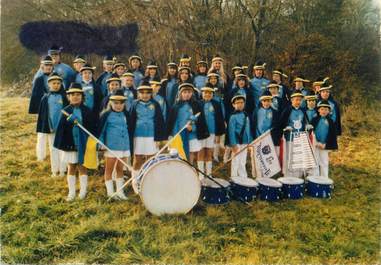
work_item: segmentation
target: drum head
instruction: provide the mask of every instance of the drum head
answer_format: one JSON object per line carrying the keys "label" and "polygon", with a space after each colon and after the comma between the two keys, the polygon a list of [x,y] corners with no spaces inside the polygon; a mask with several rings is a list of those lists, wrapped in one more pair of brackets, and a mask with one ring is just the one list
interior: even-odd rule
{"label": "drum head", "polygon": [[304,183],[304,180],[300,178],[292,177],[282,177],[277,179],[278,181],[284,184],[291,185],[299,185]]}
{"label": "drum head", "polygon": [[248,187],[257,187],[258,185],[258,183],[252,179],[248,178],[234,177],[231,178],[232,182],[236,183],[236,184]]}
{"label": "drum head", "polygon": [[[207,178],[204,178],[202,181],[202,185],[205,186],[213,188],[220,188],[222,187],[213,181]],[[226,187],[230,186],[230,183],[227,181],[223,179],[217,178],[215,178],[213,179],[224,187],[226,188]]]}
{"label": "drum head", "polygon": [[318,184],[327,185],[331,185],[333,184],[333,180],[332,179],[321,176],[308,176],[307,179],[308,181]]}
{"label": "drum head", "polygon": [[257,182],[262,185],[276,188],[280,188],[282,185],[279,181],[269,178],[257,178]]}
{"label": "drum head", "polygon": [[148,211],[155,215],[170,214],[184,214],[188,212],[197,204],[201,190],[201,185],[196,171],[186,163],[177,159],[167,159],[154,164],[147,169],[142,178],[140,185],[140,195],[143,202]]}

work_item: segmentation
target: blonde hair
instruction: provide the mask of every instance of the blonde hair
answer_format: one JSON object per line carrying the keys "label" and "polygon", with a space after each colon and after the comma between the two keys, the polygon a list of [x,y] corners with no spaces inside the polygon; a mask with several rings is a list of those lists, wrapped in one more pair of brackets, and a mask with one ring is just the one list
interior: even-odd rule
{"label": "blonde hair", "polygon": [[[224,69],[223,63],[221,60],[221,65],[219,71],[218,69],[219,76],[220,74],[220,78],[223,82],[223,86],[225,87],[227,84],[227,76]],[[208,71],[208,74],[216,70],[213,65],[213,64],[212,62],[211,66]]]}

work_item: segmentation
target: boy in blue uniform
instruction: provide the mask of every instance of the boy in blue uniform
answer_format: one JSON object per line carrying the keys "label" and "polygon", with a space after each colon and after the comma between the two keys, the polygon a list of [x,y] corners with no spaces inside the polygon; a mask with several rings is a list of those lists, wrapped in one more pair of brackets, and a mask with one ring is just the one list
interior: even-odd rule
{"label": "boy in blue uniform", "polygon": [[161,80],[157,78],[155,78],[155,79],[149,82],[149,84],[152,88],[153,95],[153,99],[157,101],[158,102],[161,109],[164,120],[165,122],[167,115],[167,105],[165,100],[158,92],[160,91],[161,85]]}
{"label": "boy in blue uniform", "polygon": [[84,95],[84,105],[88,107],[89,109],[93,111],[94,115],[94,117],[98,117],[101,109],[101,103],[103,98],[101,89],[96,84],[96,83],[93,78],[95,68],[88,64],[85,64],[80,70],[81,75],[82,79],[81,84]]}
{"label": "boy in blue uniform", "polygon": [[[249,117],[245,111],[245,96],[241,94],[236,94],[231,100],[234,110],[230,116],[227,128],[228,141],[228,145],[231,147],[233,155],[237,153],[248,144],[252,142],[252,138],[250,130],[250,122]],[[236,177],[247,178],[246,164],[247,156],[247,149],[246,149],[232,159],[231,170],[231,178]]]}
{"label": "boy in blue uniform", "polygon": [[86,61],[82,55],[77,55],[73,61],[73,68],[75,71],[75,78],[74,82],[79,83],[81,83],[82,79],[82,77],[80,73],[80,69],[86,64]]}
{"label": "boy in blue uniform", "polygon": [[284,109],[280,116],[279,122],[276,127],[277,133],[280,135],[284,132],[286,143],[286,150],[284,150],[283,163],[285,170],[285,177],[302,177],[304,171],[300,170],[296,170],[292,171],[288,169],[288,160],[291,158],[288,157],[290,148],[291,148],[292,133],[299,132],[312,129],[312,126],[308,124],[308,119],[304,109],[301,107],[302,103],[303,95],[300,90],[296,90],[290,95],[291,101],[291,105]]}
{"label": "boy in blue uniform", "polygon": [[128,60],[129,64],[129,69],[134,75],[134,87],[137,88],[139,87],[144,76],[144,70],[142,66],[142,58],[139,56],[135,54],[135,55],[130,56]]}
{"label": "boy in blue uniform", "polygon": [[53,61],[50,55],[44,57],[41,61],[41,69],[40,69],[42,74],[38,75],[34,80],[32,86],[32,92],[29,107],[29,114],[38,114],[39,110],[40,102],[45,93],[49,92],[48,85],[48,76],[52,73],[53,69]]}
{"label": "boy in blue uniform", "polygon": [[201,60],[197,62],[197,71],[193,81],[194,86],[199,90],[204,87],[207,81],[207,65],[208,67],[206,60]]}
{"label": "boy in blue uniform", "polygon": [[329,166],[329,150],[336,150],[338,147],[337,142],[336,127],[333,121],[330,117],[329,112],[330,114],[331,104],[326,100],[321,100],[317,106],[319,114],[317,117],[313,118],[312,123],[314,129],[316,140],[316,149],[315,153],[318,163],[318,167],[315,173],[316,176],[320,176],[328,178]]}
{"label": "boy in blue uniform", "polygon": [[152,97],[152,88],[148,85],[141,84],[138,88],[138,98],[132,105],[130,113],[130,127],[131,137],[133,137],[134,156],[133,165],[133,170],[132,174],[134,179],[133,182],[133,186],[136,193],[136,179],[138,172],[145,161],[146,161],[157,152],[160,141],[168,140],[163,116],[159,104]]}
{"label": "boy in blue uniform", "polygon": [[84,93],[81,84],[76,83],[72,83],[68,90],[66,92],[68,96],[69,103],[70,104],[63,109],[70,116],[61,115],[61,117],[56,132],[54,143],[54,147],[63,151],[62,160],[66,163],[68,163],[68,172],[67,179],[69,192],[68,194],[67,201],[71,201],[75,199],[76,191],[76,174],[79,174],[80,186],[79,199],[85,199],[87,192],[87,185],[88,181],[87,170],[83,165],[83,155],[78,151],[83,149],[87,139],[85,135],[77,125],[75,125],[77,122],[81,124],[93,134],[95,134],[96,129],[94,115],[92,111],[83,104],[84,98]]}
{"label": "boy in blue uniform", "polygon": [[247,76],[243,74],[238,74],[236,77],[236,83],[235,88],[232,89],[227,97],[225,97],[225,119],[228,120],[231,112],[234,111],[231,104],[231,100],[236,94],[240,94],[245,96],[245,110],[248,115],[251,116],[256,106],[252,88],[251,87],[250,83]]}
{"label": "boy in blue uniform", "polygon": [[121,83],[124,94],[124,95],[126,98],[125,107],[127,111],[129,111],[131,107],[134,100],[137,99],[137,92],[134,86],[134,75],[132,72],[128,71],[124,73],[121,78]]}
{"label": "boy in blue uniform", "polygon": [[[295,86],[293,92],[298,92],[302,93],[303,97],[307,95],[307,89],[305,88],[305,84],[310,82],[310,81],[306,79],[305,80],[303,76],[297,76],[293,81]],[[304,109],[306,109],[306,103],[304,97],[302,100],[301,107]]]}
{"label": "boy in blue uniform", "polygon": [[129,121],[129,115],[125,108],[125,102],[126,98],[122,89],[118,89],[111,94],[110,98],[110,103],[106,111],[102,115],[100,119],[99,134],[99,139],[109,148],[113,151],[112,154],[109,150],[104,153],[105,159],[105,168],[104,177],[107,195],[109,197],[113,195],[114,191],[114,186],[112,178],[114,167],[116,172],[116,190],[118,190],[117,197],[122,200],[126,200],[127,198],[122,189],[124,183],[123,176],[123,164],[117,160],[116,156],[125,161],[131,156],[130,147]]}
{"label": "boy in blue uniform", "polygon": [[98,85],[101,89],[103,97],[107,96],[108,95],[107,84],[107,80],[109,79],[113,72],[114,59],[112,56],[108,55],[106,55],[103,60],[103,66],[104,72],[100,75],[96,81],[97,87]]}
{"label": "boy in blue uniform", "polygon": [[52,177],[63,176],[65,175],[67,165],[62,160],[62,156],[59,150],[54,147],[53,146],[55,134],[61,115],[61,110],[68,104],[65,92],[62,83],[62,78],[56,73],[52,73],[48,78],[49,92],[45,94],[41,100],[37,122],[37,144],[36,146],[37,160],[40,161],[44,160],[46,156],[46,139],[48,140],[49,146],[51,167]]}
{"label": "boy in blue uniform", "polygon": [[54,71],[60,75],[63,79],[63,84],[66,90],[69,87],[70,83],[74,81],[76,76],[75,72],[70,66],[66,64],[61,62],[61,50],[63,49],[56,46],[52,46],[49,50],[48,53],[52,58],[54,67]]}
{"label": "boy in blue uniform", "polygon": [[311,90],[307,90],[307,92],[304,98],[306,102],[306,113],[308,120],[309,123],[311,123],[312,119],[316,117],[318,115],[316,107],[317,95]]}
{"label": "boy in blue uniform", "polygon": [[331,94],[331,91],[332,85],[328,85],[327,83],[324,83],[319,90],[318,101],[325,100],[329,103],[331,107],[330,112],[330,116],[334,123],[335,123],[337,136],[340,136],[342,132],[341,123],[341,117],[339,105],[334,99]]}
{"label": "boy in blue uniform", "polygon": [[167,73],[165,78],[161,80],[162,84],[161,89],[160,87],[159,93],[161,96],[165,98],[168,108],[169,108],[174,105],[178,91],[178,75],[177,64],[173,62],[169,62],[167,65]]}
{"label": "boy in blue uniform", "polygon": [[[205,118],[209,134],[209,137],[200,141],[201,149],[198,153],[197,164],[199,169],[209,175],[212,173],[212,156],[215,146],[219,144],[219,137],[225,133],[225,125],[223,113],[220,102],[213,99],[214,88],[208,85],[201,89],[202,93],[202,101],[201,99],[202,108]],[[200,179],[202,179],[204,175],[199,174]]]}
{"label": "boy in blue uniform", "polygon": [[252,79],[250,81],[253,92],[254,102],[255,106],[259,106],[259,98],[263,91],[266,90],[267,86],[270,82],[267,78],[264,77],[266,63],[263,62],[263,61],[257,60],[253,67],[254,75]]}
{"label": "boy in blue uniform", "polygon": [[173,136],[182,128],[183,128],[188,121],[198,113],[201,113],[197,120],[187,127],[189,145],[188,149],[190,153],[189,158],[190,163],[194,163],[197,158],[197,153],[201,150],[201,146],[200,141],[209,137],[209,133],[207,127],[204,112],[202,111],[202,107],[199,101],[196,100],[193,95],[194,91],[194,87],[192,83],[182,83],[179,87],[179,99],[170,111],[168,117],[167,123],[168,135]]}

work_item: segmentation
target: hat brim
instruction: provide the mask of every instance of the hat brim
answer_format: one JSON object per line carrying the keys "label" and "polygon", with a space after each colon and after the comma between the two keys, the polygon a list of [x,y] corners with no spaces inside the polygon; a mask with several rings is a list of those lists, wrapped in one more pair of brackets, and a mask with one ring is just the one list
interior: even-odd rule
{"label": "hat brim", "polygon": [[110,95],[110,100],[118,101],[122,101],[126,100],[126,97],[125,96],[117,95],[112,95],[111,97]]}
{"label": "hat brim", "polygon": [[82,93],[83,95],[84,91],[82,89],[76,88],[69,88],[66,92],[66,94],[77,93]]}

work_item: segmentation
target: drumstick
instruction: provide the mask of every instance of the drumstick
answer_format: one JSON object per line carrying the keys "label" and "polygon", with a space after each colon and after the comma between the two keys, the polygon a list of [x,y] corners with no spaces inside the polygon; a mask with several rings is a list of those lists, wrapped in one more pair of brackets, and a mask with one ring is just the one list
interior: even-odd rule
{"label": "drumstick", "polygon": [[[189,120],[173,137],[169,140],[168,141],[156,154],[154,157],[155,158],[161,154],[165,149],[167,149],[171,142],[185,129],[192,123],[192,120]],[[197,112],[199,113],[195,114],[195,118],[199,118],[198,117],[201,113],[202,112]]]}
{"label": "drumstick", "polygon": [[233,154],[231,158],[224,163],[220,164],[220,166],[219,166],[213,170],[212,174],[213,174],[222,168],[226,164],[230,162],[239,154],[248,148],[254,145],[255,144],[265,136],[266,136],[268,131],[271,131],[271,129],[270,129],[254,140],[249,144],[248,144],[237,152],[238,153]]}

